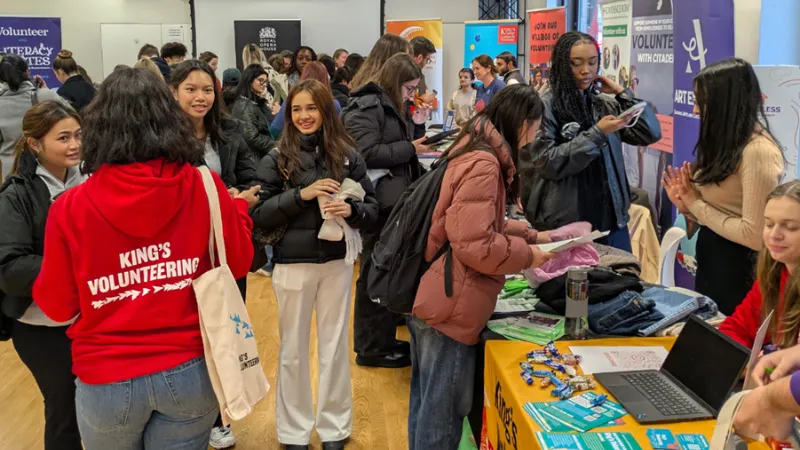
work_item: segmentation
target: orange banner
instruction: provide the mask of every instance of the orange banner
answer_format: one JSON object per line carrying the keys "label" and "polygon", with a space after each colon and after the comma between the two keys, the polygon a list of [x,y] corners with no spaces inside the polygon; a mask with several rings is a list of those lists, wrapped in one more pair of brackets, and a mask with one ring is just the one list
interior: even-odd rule
{"label": "orange banner", "polygon": [[546,77],[549,70],[551,58],[552,50],[559,37],[566,32],[566,8],[561,7],[528,11],[530,62],[531,80],[535,79],[535,73],[537,69],[541,70],[544,77]]}
{"label": "orange banner", "polygon": [[413,37],[422,36],[430,39],[436,49],[441,49],[443,45],[442,21],[439,18],[434,20],[394,20],[386,22],[386,32],[398,35],[410,41]]}

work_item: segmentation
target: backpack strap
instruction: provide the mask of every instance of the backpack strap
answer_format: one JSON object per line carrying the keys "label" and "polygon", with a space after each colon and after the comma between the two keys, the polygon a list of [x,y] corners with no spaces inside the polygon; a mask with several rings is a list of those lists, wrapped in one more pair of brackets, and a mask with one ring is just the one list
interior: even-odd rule
{"label": "backpack strap", "polygon": [[452,249],[449,240],[437,251],[431,263],[431,264],[443,256],[445,256],[444,266],[444,273],[445,293],[447,297],[453,297],[453,274]]}

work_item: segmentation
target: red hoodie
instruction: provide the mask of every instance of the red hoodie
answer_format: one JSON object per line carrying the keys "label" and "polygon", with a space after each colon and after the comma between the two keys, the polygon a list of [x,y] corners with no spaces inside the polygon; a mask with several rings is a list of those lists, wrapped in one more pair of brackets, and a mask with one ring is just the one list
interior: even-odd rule
{"label": "red hoodie", "polygon": [[[763,300],[759,283],[756,281],[744,301],[735,309],[734,314],[726,318],[719,327],[719,330],[750,349],[755,341],[756,335],[763,322],[762,307]],[[780,299],[778,303],[778,310],[774,313],[779,315],[780,320],[780,312],[783,301],[784,290],[789,276],[788,271],[784,270],[781,276],[780,285]],[[765,337],[765,343],[770,342],[770,336]]]}
{"label": "red hoodie", "polygon": [[[125,165],[104,165],[83,184],[66,192],[51,206],[46,227],[44,256],[40,274],[33,288],[33,299],[46,315],[56,321],[66,321],[80,314],[67,333],[72,340],[73,371],[84,383],[100,385],[164,371],[204,354],[196,301],[191,281],[210,269],[209,249],[210,213],[200,173],[192,166],[155,161]],[[247,274],[253,255],[248,204],[242,199],[232,200],[220,178],[215,173],[214,177],[220,201],[228,263],[237,280]]]}

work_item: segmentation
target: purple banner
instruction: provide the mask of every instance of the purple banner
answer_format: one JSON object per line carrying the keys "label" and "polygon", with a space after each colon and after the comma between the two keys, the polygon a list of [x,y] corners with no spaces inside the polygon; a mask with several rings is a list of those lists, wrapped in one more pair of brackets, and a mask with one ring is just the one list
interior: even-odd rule
{"label": "purple banner", "polygon": [[[700,71],[708,65],[720,60],[734,56],[734,9],[733,0],[673,0],[674,38],[674,140],[673,166],[682,166],[684,162],[694,160],[693,151],[699,135],[699,117],[693,114],[694,104],[693,79]],[[697,225],[687,220],[682,215],[676,219],[675,224],[686,229],[688,236],[681,244],[678,257],[680,265],[676,269],[676,283],[681,287],[694,288],[694,271],[696,267],[694,248],[696,240]]]}
{"label": "purple banner", "polygon": [[61,18],[13,17],[0,17],[0,52],[8,54],[18,54],[25,58],[30,68],[32,78],[37,75],[41,76],[50,88],[58,87],[62,84],[57,80],[52,69],[52,63],[62,47]]}

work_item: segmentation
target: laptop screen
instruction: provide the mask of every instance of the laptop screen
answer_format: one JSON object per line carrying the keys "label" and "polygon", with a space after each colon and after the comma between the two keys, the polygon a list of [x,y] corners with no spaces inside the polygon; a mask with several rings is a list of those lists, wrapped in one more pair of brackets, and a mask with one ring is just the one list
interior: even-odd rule
{"label": "laptop screen", "polygon": [[705,324],[692,315],[681,332],[661,368],[673,377],[712,408],[715,415],[720,410],[732,388],[737,381],[749,357],[750,352],[720,332]]}

